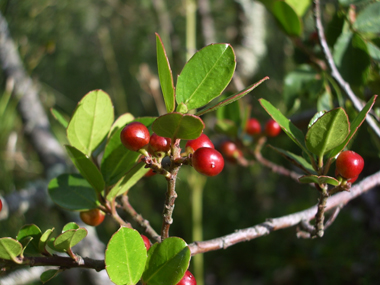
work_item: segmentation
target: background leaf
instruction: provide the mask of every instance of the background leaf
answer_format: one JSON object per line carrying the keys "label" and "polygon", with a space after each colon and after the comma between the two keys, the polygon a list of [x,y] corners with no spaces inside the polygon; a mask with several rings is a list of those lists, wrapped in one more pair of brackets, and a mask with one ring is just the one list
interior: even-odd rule
{"label": "background leaf", "polygon": [[85,95],[79,103],[69,123],[67,130],[67,137],[71,145],[75,147],[88,156],[96,149],[108,133],[114,120],[113,106],[108,94],[101,90],[94,90]]}
{"label": "background leaf", "polygon": [[46,271],[41,274],[40,279],[43,284],[49,281],[56,276],[57,276],[58,273],[62,271],[60,270],[51,269]]}
{"label": "background leaf", "polygon": [[118,285],[133,285],[137,283],[141,277],[144,270],[147,257],[147,251],[142,238],[139,233],[135,230],[124,227],[121,227],[109,240],[105,254],[105,258],[106,270],[112,282]]}
{"label": "background leaf", "polygon": [[49,182],[48,188],[48,192],[51,198],[55,203],[64,208],[70,210],[75,210],[82,211],[96,208],[99,203],[97,199],[97,193],[85,179],[81,175],[77,174],[63,174],[55,178]]}
{"label": "background leaf", "polygon": [[276,19],[280,26],[287,35],[292,36],[301,36],[302,32],[302,25],[301,20],[295,11],[291,6],[285,2],[281,1],[277,1],[273,3],[271,10]]}
{"label": "background leaf", "polygon": [[54,118],[65,128],[67,128],[68,124],[68,120],[66,120],[66,119],[63,114],[62,114],[57,110],[53,108],[50,109],[50,110]]}
{"label": "background leaf", "polygon": [[143,281],[149,285],[174,285],[178,283],[184,275],[189,265],[191,255],[188,247],[184,240],[176,237],[170,237],[159,243],[153,244],[148,252],[148,257],[143,275]]}
{"label": "background leaf", "polygon": [[380,33],[380,2],[376,2],[367,6],[362,10],[359,12],[353,25],[353,28],[363,33]]}
{"label": "background leaf", "polygon": [[177,80],[176,93],[176,100],[178,104],[183,103],[188,106],[188,110],[199,108],[205,105],[215,98],[218,97],[227,86],[231,80],[235,69],[236,63],[234,51],[229,44],[213,44],[203,48],[199,51],[187,62]]}
{"label": "background leaf", "polygon": [[168,113],[175,111],[175,101],[174,84],[170,64],[166,54],[165,48],[159,35],[156,33],[157,60],[158,70],[161,88],[163,95],[166,107]]}
{"label": "background leaf", "polygon": [[198,117],[194,115],[183,114],[176,112],[171,113],[167,114],[161,116],[156,119],[152,126],[153,132],[160,136],[173,139],[171,140],[180,139],[189,140],[198,138],[201,134],[205,126],[202,120]]}

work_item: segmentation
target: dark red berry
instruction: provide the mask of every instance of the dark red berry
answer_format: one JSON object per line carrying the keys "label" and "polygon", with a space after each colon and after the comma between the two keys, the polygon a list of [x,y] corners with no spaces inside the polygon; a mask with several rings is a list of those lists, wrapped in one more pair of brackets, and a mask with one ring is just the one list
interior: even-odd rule
{"label": "dark red berry", "polygon": [[192,159],[192,164],[195,170],[204,175],[209,176],[214,176],[218,174],[223,170],[224,164],[224,160],[221,154],[216,150],[212,148],[205,147],[201,147],[194,152]]}
{"label": "dark red berry", "polygon": [[88,225],[93,226],[97,226],[101,224],[103,222],[105,215],[101,210],[97,209],[91,209],[91,210],[80,212],[80,217],[82,221]]}
{"label": "dark red berry", "polygon": [[150,246],[151,246],[150,241],[146,236],[141,234],[141,236],[144,242],[144,244],[147,250],[149,250]]}
{"label": "dark red berry", "polygon": [[159,136],[157,134],[153,133],[150,138],[149,144],[150,144],[151,149],[155,152],[168,152],[171,148],[171,140],[172,139]]}
{"label": "dark red berry", "polygon": [[214,146],[210,139],[209,140],[208,136],[203,133],[196,139],[192,140],[188,140],[185,147],[186,150],[192,152],[190,151],[194,152],[198,149],[203,147],[210,148],[214,148]]}
{"label": "dark red berry", "polygon": [[250,118],[247,122],[245,130],[246,130],[247,134],[252,135],[256,135],[261,133],[261,127],[260,123],[257,119],[253,118]]}
{"label": "dark red berry", "polygon": [[242,157],[243,156],[242,152],[237,146],[234,142],[230,141],[225,141],[219,146],[220,151],[225,158],[229,161],[232,162],[236,162],[238,158]]}
{"label": "dark red berry", "polygon": [[176,285],[196,285],[197,283],[195,278],[190,271],[187,270],[184,276]]}
{"label": "dark red berry", "polygon": [[2,201],[0,198],[0,213],[1,211],[3,206]]}
{"label": "dark red berry", "polygon": [[150,137],[149,131],[145,125],[139,122],[133,122],[125,126],[121,133],[120,137],[123,144],[126,148],[133,151],[137,151],[145,146],[149,143]]}
{"label": "dark red berry", "polygon": [[347,179],[351,179],[356,177],[360,174],[364,167],[364,159],[358,154],[352,151],[343,151],[338,157],[336,161],[336,168],[339,174],[343,177]]}
{"label": "dark red berry", "polygon": [[[347,180],[347,182],[350,182],[351,184],[355,182],[358,178],[358,176],[355,177]],[[335,169],[335,177],[336,177],[340,176],[337,169]]]}
{"label": "dark red berry", "polygon": [[281,128],[279,124],[275,121],[273,119],[269,119],[271,120],[268,120],[265,126],[265,132],[267,136],[272,137],[276,137],[281,132]]}

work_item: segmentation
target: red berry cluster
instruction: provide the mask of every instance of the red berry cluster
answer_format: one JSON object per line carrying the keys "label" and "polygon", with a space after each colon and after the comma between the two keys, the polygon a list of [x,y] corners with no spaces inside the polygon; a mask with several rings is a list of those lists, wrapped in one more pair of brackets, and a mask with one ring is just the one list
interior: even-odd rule
{"label": "red berry cluster", "polygon": [[105,213],[101,211],[102,210],[96,208],[96,209],[87,210],[87,211],[80,212],[80,217],[82,221],[88,225],[92,226],[96,226],[100,225],[103,221],[105,216]]}
{"label": "red berry cluster", "polygon": [[[270,119],[266,122],[264,130],[266,136],[271,137],[275,137],[280,134],[281,130],[281,128],[277,122],[272,119]],[[247,122],[245,129],[245,132],[250,135],[257,135],[261,134],[261,126],[259,121],[255,118],[249,118]]]}
{"label": "red berry cluster", "polygon": [[356,181],[359,175],[363,169],[364,167],[364,159],[358,154],[352,151],[343,151],[338,157],[336,161],[336,177],[338,173],[338,175],[344,178],[349,182],[352,183]]}

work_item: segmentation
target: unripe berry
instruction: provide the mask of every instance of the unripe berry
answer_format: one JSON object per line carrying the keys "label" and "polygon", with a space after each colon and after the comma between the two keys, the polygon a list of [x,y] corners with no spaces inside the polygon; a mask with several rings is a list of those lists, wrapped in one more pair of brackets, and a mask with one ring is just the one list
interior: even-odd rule
{"label": "unripe berry", "polygon": [[197,283],[195,278],[190,271],[187,270],[184,276],[176,285],[196,285]]}
{"label": "unripe berry", "polygon": [[194,153],[192,157],[192,164],[195,170],[204,175],[209,176],[214,176],[218,174],[223,170],[224,164],[224,160],[221,154],[215,149],[206,147],[198,148]]}
{"label": "unripe berry", "polygon": [[347,179],[351,179],[356,177],[360,174],[364,167],[364,159],[358,154],[352,151],[343,151],[338,157],[336,161],[336,168],[339,174],[343,177]]}
{"label": "unripe berry", "polygon": [[256,135],[261,133],[261,126],[259,121],[258,120],[254,118],[250,118],[247,122],[245,130],[249,135]]}
{"label": "unripe berry", "polygon": [[120,135],[121,140],[124,146],[128,149],[133,151],[137,151],[145,146],[149,143],[150,137],[149,131],[145,125],[139,122],[132,122],[124,127]]}
{"label": "unripe berry", "polygon": [[97,226],[101,224],[103,222],[105,215],[101,210],[97,209],[91,209],[91,210],[80,212],[80,217],[82,221],[88,225],[93,226]]}
{"label": "unripe berry", "polygon": [[172,139],[159,136],[157,134],[153,133],[150,138],[149,144],[150,144],[151,149],[155,152],[168,152],[171,148],[171,140]]}
{"label": "unripe berry", "polygon": [[185,147],[186,151],[193,152],[194,152],[198,149],[203,147],[210,148],[214,148],[214,146],[210,139],[209,140],[208,136],[203,133],[196,139],[192,140],[188,140]]}
{"label": "unripe berry", "polygon": [[272,137],[276,137],[281,132],[281,128],[279,124],[275,121],[273,119],[269,119],[271,120],[268,120],[265,126],[265,132],[267,136]]}
{"label": "unripe berry", "polygon": [[150,241],[146,236],[141,234],[141,236],[144,242],[144,244],[147,250],[149,250],[150,246],[151,246]]}

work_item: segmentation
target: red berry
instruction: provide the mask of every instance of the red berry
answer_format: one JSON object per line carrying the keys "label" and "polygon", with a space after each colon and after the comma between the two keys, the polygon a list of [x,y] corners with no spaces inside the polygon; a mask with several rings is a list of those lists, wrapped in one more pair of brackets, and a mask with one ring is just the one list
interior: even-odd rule
{"label": "red berry", "polygon": [[195,278],[190,271],[187,270],[184,276],[176,285],[196,285],[197,283]]}
{"label": "red berry", "polygon": [[356,177],[360,174],[364,167],[364,159],[358,154],[352,151],[343,151],[338,157],[336,161],[336,168],[339,174],[343,177],[347,179],[351,179]]}
{"label": "red berry", "polygon": [[164,152],[168,152],[171,148],[171,140],[172,139],[159,136],[157,134],[153,133],[150,138],[150,139],[149,143],[151,148],[154,152],[159,152],[157,151]]}
{"label": "red berry", "polygon": [[276,137],[281,132],[281,128],[279,124],[275,121],[273,119],[269,119],[271,120],[268,120],[265,126],[265,132],[267,136],[272,137]]}
{"label": "red berry", "polygon": [[141,236],[144,242],[144,244],[147,250],[149,250],[150,246],[151,246],[150,241],[146,236],[141,234]]}
{"label": "red berry", "polygon": [[214,176],[218,174],[223,170],[224,164],[224,160],[221,154],[215,149],[206,147],[203,147],[196,150],[193,155],[192,160],[192,164],[196,171],[207,176]]}
{"label": "red berry", "polygon": [[241,150],[237,148],[236,144],[231,141],[225,141],[219,146],[220,151],[228,161],[233,162],[234,162],[243,155]]}
{"label": "red berry", "polygon": [[91,210],[80,212],[80,217],[82,221],[88,225],[93,226],[97,226],[101,224],[103,222],[105,215],[101,210],[97,209],[91,209]]}
{"label": "red berry", "polygon": [[[358,176],[355,177],[347,180],[347,182],[350,182],[351,184],[355,182],[358,178]],[[338,177],[339,175],[337,168],[336,170],[335,168],[335,177]]]}
{"label": "red berry", "polygon": [[2,201],[0,198],[0,213],[1,211],[3,206]]}
{"label": "red berry", "polygon": [[249,135],[253,135],[260,134],[261,130],[261,126],[259,121],[258,120],[254,118],[250,118],[247,122],[245,130]]}
{"label": "red berry", "polygon": [[208,136],[203,133],[196,139],[192,140],[188,140],[185,147],[186,150],[191,149],[189,150],[194,152],[198,149],[203,147],[208,148],[214,148],[214,146],[210,139],[209,140]]}
{"label": "red berry", "polygon": [[123,144],[126,148],[133,151],[137,151],[145,146],[149,143],[150,137],[149,131],[145,125],[139,122],[133,122],[125,126],[121,133],[120,137]]}

